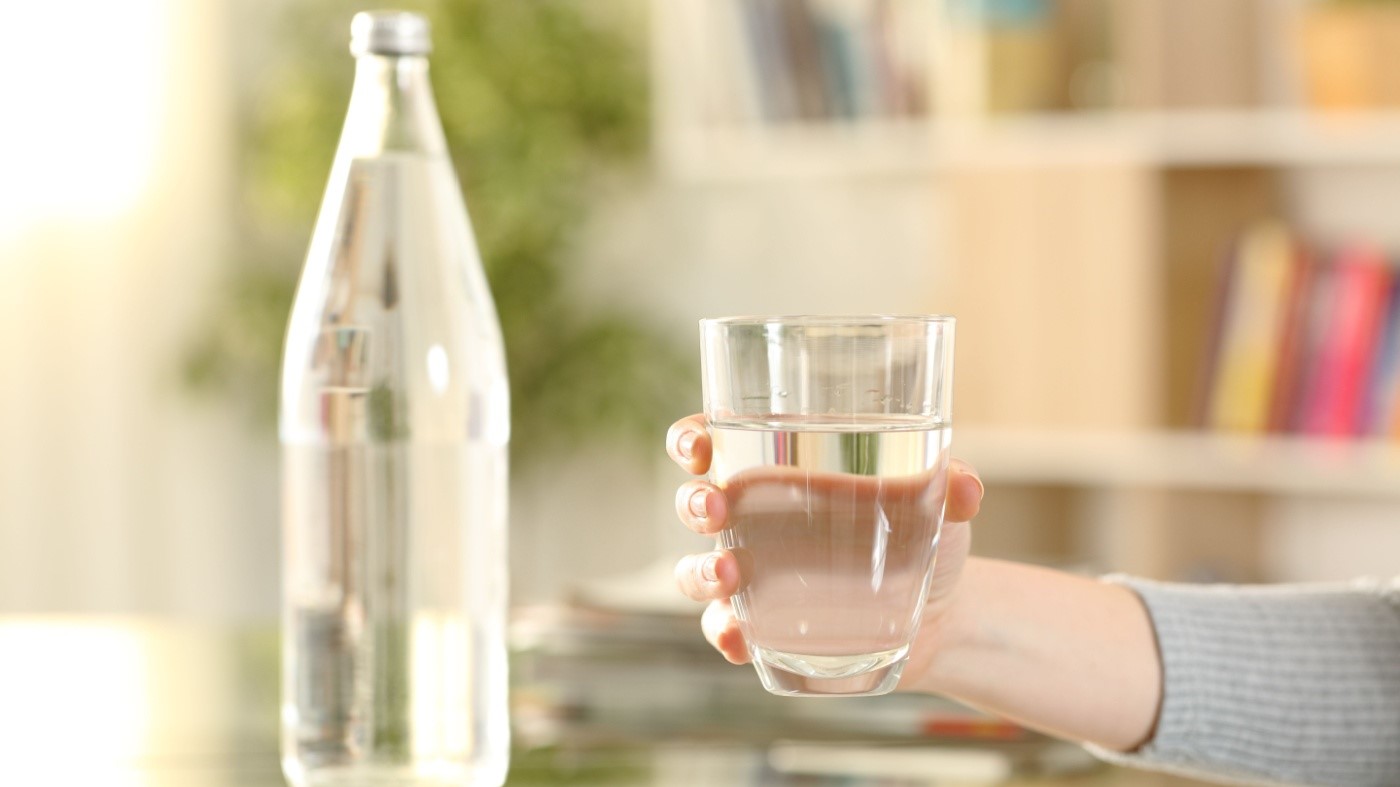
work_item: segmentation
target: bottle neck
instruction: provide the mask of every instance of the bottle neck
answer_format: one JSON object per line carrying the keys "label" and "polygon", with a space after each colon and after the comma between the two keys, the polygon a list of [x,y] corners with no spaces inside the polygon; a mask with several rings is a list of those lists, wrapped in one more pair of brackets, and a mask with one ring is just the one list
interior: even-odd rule
{"label": "bottle neck", "polygon": [[444,153],[446,148],[429,80],[427,59],[422,56],[393,56],[366,53],[357,58],[356,74],[346,121],[336,158],[347,161],[356,158],[375,156],[387,152],[403,152],[435,155]]}

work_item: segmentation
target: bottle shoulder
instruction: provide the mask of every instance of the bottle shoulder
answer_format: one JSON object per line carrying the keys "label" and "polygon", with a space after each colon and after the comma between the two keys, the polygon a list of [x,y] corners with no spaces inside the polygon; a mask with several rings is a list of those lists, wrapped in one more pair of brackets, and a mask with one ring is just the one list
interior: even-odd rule
{"label": "bottle shoulder", "polygon": [[447,157],[418,154],[389,154],[337,164],[341,177],[333,177],[308,251],[293,310],[293,320],[344,323],[395,321],[465,331],[485,341],[499,341],[499,322],[465,206]]}
{"label": "bottle shoulder", "polygon": [[503,346],[499,324],[466,211],[446,157],[417,154],[390,154],[348,162],[339,181],[333,177],[308,255],[291,316],[284,351],[282,389],[282,433],[319,435],[328,432],[327,411],[341,414],[360,432],[386,439],[419,434],[494,434],[508,427],[508,399]]}

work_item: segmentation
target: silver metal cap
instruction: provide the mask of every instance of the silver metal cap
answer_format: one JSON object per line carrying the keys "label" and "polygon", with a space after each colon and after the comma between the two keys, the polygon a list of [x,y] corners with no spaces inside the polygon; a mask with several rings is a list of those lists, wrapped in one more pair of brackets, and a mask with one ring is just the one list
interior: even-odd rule
{"label": "silver metal cap", "polygon": [[359,12],[352,19],[350,52],[354,55],[373,54],[397,56],[412,55],[425,55],[431,51],[430,28],[428,20],[420,14],[400,11]]}

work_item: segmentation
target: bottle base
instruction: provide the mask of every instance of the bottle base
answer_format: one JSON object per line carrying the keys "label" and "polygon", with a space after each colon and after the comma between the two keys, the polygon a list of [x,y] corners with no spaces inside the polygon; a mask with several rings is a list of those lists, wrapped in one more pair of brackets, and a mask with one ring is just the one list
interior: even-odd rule
{"label": "bottle base", "polygon": [[846,656],[816,656],[787,653],[760,647],[753,647],[753,662],[764,688],[771,693],[782,696],[837,697],[874,696],[886,694],[894,690],[902,674],[908,650],[907,646],[894,650]]}

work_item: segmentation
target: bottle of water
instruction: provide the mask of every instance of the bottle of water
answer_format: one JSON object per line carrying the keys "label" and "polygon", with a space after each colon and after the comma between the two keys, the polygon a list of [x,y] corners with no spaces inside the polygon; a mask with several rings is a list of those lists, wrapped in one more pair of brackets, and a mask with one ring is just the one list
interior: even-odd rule
{"label": "bottle of water", "polygon": [[353,19],[351,50],[358,60],[349,110],[293,307],[284,352],[280,417],[284,470],[284,565],[282,746],[284,771],[292,785],[501,785],[508,758],[507,664],[505,643],[508,392],[499,324],[431,94],[426,56],[430,48],[427,20],[411,13],[360,13]]}

